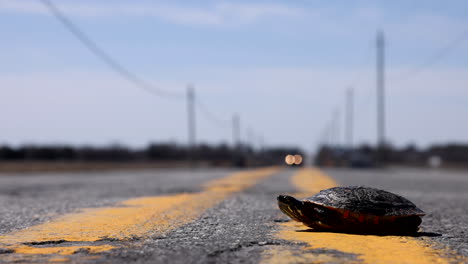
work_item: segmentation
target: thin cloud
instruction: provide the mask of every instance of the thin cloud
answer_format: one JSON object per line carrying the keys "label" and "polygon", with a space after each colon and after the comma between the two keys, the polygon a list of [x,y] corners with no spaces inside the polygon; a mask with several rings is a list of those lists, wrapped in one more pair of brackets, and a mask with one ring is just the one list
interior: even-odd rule
{"label": "thin cloud", "polygon": [[[76,17],[102,19],[142,17],[147,18],[153,18],[174,24],[194,26],[230,26],[254,24],[266,20],[281,20],[284,25],[292,21],[299,22],[287,28],[288,32],[306,30],[311,34],[322,34],[350,38],[362,38],[359,32],[368,35],[369,33],[373,34],[377,28],[384,29],[392,39],[403,39],[407,42],[430,43],[437,45],[443,45],[445,40],[453,38],[466,28],[466,21],[429,12],[420,12],[396,20],[386,14],[385,10],[379,7],[355,6],[345,13],[339,8],[325,5],[309,8],[277,3],[254,2],[216,1],[210,4],[200,6],[154,1],[77,1],[53,0],[56,5],[67,15]],[[50,15],[47,9],[37,0],[0,0],[0,13],[39,15]]]}
{"label": "thin cloud", "polygon": [[[179,24],[202,25],[232,25],[253,23],[263,19],[283,17],[295,17],[304,15],[306,13],[302,9],[279,4],[239,3],[221,2],[205,7],[194,7],[144,2],[97,3],[98,2],[72,2],[56,1],[56,5],[67,15],[91,18],[135,17],[152,17],[173,23]],[[0,12],[5,13],[17,13],[39,15],[49,15],[48,11],[37,1],[0,0]]]}

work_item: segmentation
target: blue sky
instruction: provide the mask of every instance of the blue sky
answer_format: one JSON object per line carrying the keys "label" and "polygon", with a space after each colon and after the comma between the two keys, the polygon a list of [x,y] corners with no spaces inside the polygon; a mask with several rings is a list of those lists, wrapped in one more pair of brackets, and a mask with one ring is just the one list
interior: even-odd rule
{"label": "blue sky", "polygon": [[[378,29],[384,29],[387,43],[387,101],[388,139],[398,145],[413,143],[423,146],[436,142],[468,142],[468,123],[462,119],[468,114],[468,71],[467,66],[468,38],[454,45],[436,62],[417,74],[406,77],[409,72],[468,31],[467,1],[165,1],[85,1],[55,0],[55,4],[103,49],[141,78],[165,90],[183,93],[188,83],[193,83],[200,98],[219,118],[229,120],[233,113],[240,113],[244,139],[249,126],[256,135],[263,135],[268,145],[292,144],[309,149],[316,144],[336,108],[344,116],[343,109],[345,88],[352,86],[356,89],[355,142],[375,143],[375,34]],[[0,30],[3,34],[0,55],[0,81],[3,102],[0,106],[0,120],[4,125],[0,142],[9,144],[40,143],[105,144],[116,142],[140,147],[150,141],[172,140],[186,143],[186,110],[183,102],[153,96],[137,88],[113,72],[82,45],[37,1],[0,0]],[[198,112],[197,139],[206,142],[231,142],[229,121],[223,128],[215,125]]]}

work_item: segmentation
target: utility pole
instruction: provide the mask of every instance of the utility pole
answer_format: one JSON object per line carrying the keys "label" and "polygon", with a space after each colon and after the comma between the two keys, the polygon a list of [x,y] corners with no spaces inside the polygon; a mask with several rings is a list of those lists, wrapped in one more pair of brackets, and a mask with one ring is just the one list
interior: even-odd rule
{"label": "utility pole", "polygon": [[339,147],[340,145],[340,112],[338,108],[336,108],[333,114],[333,119],[332,123],[333,131],[332,129],[333,140],[335,147]]}
{"label": "utility pole", "polygon": [[264,138],[263,134],[259,134],[258,139],[260,151],[263,152],[265,148],[265,145]]}
{"label": "utility pole", "polygon": [[265,165],[266,160],[265,153],[265,145],[264,138],[263,134],[258,134],[259,154],[260,152],[260,161],[262,165]]}
{"label": "utility pole", "polygon": [[233,149],[239,150],[241,144],[240,143],[240,118],[238,114],[234,114],[232,120],[232,126],[233,144]]}
{"label": "utility pole", "polygon": [[245,167],[246,165],[246,161],[245,161],[242,147],[241,138],[240,118],[238,114],[234,114],[232,120],[233,143],[233,165],[237,167]]}
{"label": "utility pole", "polygon": [[376,81],[377,93],[377,148],[378,162],[383,162],[385,158],[384,155],[385,133],[385,81],[384,77],[385,57],[385,44],[384,35],[383,31],[378,31],[376,41],[376,72],[377,76]]}
{"label": "utility pole", "polygon": [[192,85],[188,85],[187,88],[187,103],[188,125],[188,140],[189,154],[189,158],[190,166],[193,167],[195,166],[195,158],[196,136],[196,132],[195,99],[195,93],[194,89]]}
{"label": "utility pole", "polygon": [[328,124],[326,124],[323,128],[322,132],[321,132],[318,144],[317,146],[319,150],[321,148],[319,147],[324,147],[328,145]]}
{"label": "utility pole", "polygon": [[333,134],[334,136],[333,127],[333,120],[330,120],[327,125],[325,130],[326,140],[326,144],[328,148],[333,147],[334,142],[333,141]]}
{"label": "utility pole", "polygon": [[354,106],[354,101],[353,103],[354,97],[354,92],[353,88],[348,88],[346,95],[346,141],[348,149],[351,151],[353,147],[353,132]]}
{"label": "utility pole", "polygon": [[248,127],[247,130],[247,142],[249,143],[247,143],[250,149],[252,149],[252,152],[255,148],[255,137],[253,129],[250,127]]}

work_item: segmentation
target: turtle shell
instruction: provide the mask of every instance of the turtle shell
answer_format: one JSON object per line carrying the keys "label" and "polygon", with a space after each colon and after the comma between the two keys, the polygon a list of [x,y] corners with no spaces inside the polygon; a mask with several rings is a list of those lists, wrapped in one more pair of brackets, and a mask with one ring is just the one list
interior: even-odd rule
{"label": "turtle shell", "polygon": [[327,207],[331,209],[335,209],[340,211],[344,210],[361,214],[370,214],[378,216],[422,216],[426,214],[409,200],[403,197],[393,193],[375,188],[360,186],[350,186],[348,187],[336,187],[320,191],[319,193],[311,197],[304,199],[304,202],[309,202]]}

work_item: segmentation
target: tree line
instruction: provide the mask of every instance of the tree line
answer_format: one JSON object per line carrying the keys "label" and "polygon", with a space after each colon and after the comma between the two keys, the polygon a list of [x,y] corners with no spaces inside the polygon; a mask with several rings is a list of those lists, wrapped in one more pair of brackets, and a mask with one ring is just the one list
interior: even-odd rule
{"label": "tree line", "polygon": [[412,144],[400,148],[387,144],[380,148],[368,145],[362,145],[352,149],[327,145],[322,145],[319,150],[315,158],[315,164],[322,166],[344,166],[353,165],[366,167],[375,166],[377,163],[414,166],[419,166],[428,165],[430,161],[438,160],[441,165],[468,166],[468,144],[456,143],[450,143],[448,144],[435,144],[425,148],[419,148]]}
{"label": "tree line", "polygon": [[261,159],[270,163],[277,163],[284,160],[284,156],[288,154],[300,154],[304,153],[298,148],[280,147],[272,147],[260,150],[246,145],[232,147],[226,144],[200,144],[192,148],[185,145],[174,143],[166,143],[153,143],[141,148],[131,148],[127,146],[116,144],[105,146],[82,146],[60,145],[26,145],[14,147],[6,145],[0,146],[0,161],[157,161],[171,161],[186,160],[192,157],[198,160],[219,162],[243,159]]}

